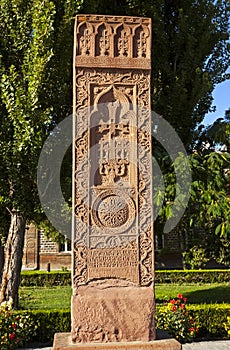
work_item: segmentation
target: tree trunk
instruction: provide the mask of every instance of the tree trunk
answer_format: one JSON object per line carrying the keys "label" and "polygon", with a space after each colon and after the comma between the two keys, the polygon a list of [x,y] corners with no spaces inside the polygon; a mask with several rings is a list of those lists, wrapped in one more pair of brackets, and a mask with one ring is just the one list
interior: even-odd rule
{"label": "tree trunk", "polygon": [[18,306],[18,291],[20,283],[20,275],[22,264],[24,241],[26,221],[25,217],[20,213],[16,211],[11,211],[11,222],[8,236],[5,248],[5,255],[3,271],[2,278],[2,283],[0,293],[0,302],[7,301],[12,297],[14,307],[17,308]]}
{"label": "tree trunk", "polygon": [[4,261],[4,247],[2,243],[2,241],[0,238],[0,284],[1,286],[2,276],[2,272]]}

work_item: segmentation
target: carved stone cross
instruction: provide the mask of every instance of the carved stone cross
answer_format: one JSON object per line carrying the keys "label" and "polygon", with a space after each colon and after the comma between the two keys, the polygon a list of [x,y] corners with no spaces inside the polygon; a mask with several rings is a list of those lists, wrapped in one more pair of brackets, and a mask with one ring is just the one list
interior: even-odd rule
{"label": "carved stone cross", "polygon": [[[150,110],[151,22],[148,18],[92,15],[80,15],[76,17],[75,28],[74,61],[74,113],[73,207],[73,260],[72,333],[67,336],[71,345],[65,349],[114,349],[151,349],[155,346],[154,305],[154,245],[153,222],[152,184],[151,115]],[[168,349],[168,342],[165,347],[157,347],[157,349]]]}
{"label": "carved stone cross", "polygon": [[[74,207],[75,215],[73,237],[74,244],[73,261],[73,278],[74,288],[72,302],[72,312],[73,316],[72,331],[73,340],[77,342],[87,342],[98,341],[102,342],[142,340],[147,341],[154,339],[154,297],[153,284],[154,280],[152,190],[150,95],[150,59],[151,23],[148,18],[101,16],[77,16],[75,32],[75,93],[74,97],[75,131]],[[83,56],[81,47],[84,40],[88,43],[85,33],[86,27],[92,43],[90,56]],[[146,137],[146,147],[137,144],[143,133]],[[86,134],[88,135],[85,147],[81,147]],[[135,308],[135,318],[129,318]],[[80,207],[82,217],[78,217]],[[86,212],[82,216],[82,207]],[[137,108],[144,106],[144,111]]]}

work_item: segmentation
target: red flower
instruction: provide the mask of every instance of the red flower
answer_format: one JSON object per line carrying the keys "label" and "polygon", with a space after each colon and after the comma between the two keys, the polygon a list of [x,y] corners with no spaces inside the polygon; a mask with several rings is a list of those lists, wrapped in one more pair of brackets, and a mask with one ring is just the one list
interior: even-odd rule
{"label": "red flower", "polygon": [[9,335],[10,340],[13,340],[15,337],[15,333],[13,333]]}
{"label": "red flower", "polygon": [[15,329],[17,328],[17,325],[14,323],[12,323],[12,328]]}
{"label": "red flower", "polygon": [[183,300],[185,303],[189,300],[187,298],[183,298]]}
{"label": "red flower", "polygon": [[194,327],[191,327],[190,330],[190,332],[194,332],[195,331]]}
{"label": "red flower", "polygon": [[177,309],[176,305],[175,307],[174,305],[172,308],[172,311],[176,311]]}
{"label": "red flower", "polygon": [[177,298],[178,297],[180,299],[184,298],[183,297],[183,295],[182,294],[178,294]]}
{"label": "red flower", "polygon": [[173,299],[174,300],[170,300],[171,305],[172,304],[175,304],[176,301]]}
{"label": "red flower", "polygon": [[185,308],[185,304],[181,303],[180,306],[181,309],[184,309]]}

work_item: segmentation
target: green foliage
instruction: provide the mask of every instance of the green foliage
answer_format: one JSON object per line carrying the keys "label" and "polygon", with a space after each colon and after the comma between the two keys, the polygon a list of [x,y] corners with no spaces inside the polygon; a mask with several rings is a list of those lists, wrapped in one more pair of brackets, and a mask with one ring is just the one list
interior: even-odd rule
{"label": "green foliage", "polygon": [[71,285],[71,272],[66,271],[56,272],[51,272],[37,271],[25,272],[25,271],[21,273],[21,281],[20,286],[23,287],[35,286],[40,287],[66,286]]}
{"label": "green foliage", "polygon": [[222,283],[230,281],[230,270],[223,270],[218,269],[214,270],[160,270],[156,271],[155,276],[155,283],[160,283],[165,284],[163,283],[182,284],[193,284]]}
{"label": "green foliage", "polygon": [[39,205],[36,184],[36,169],[38,157],[46,132],[47,127],[50,123],[51,117],[51,106],[44,107],[40,99],[47,66],[53,55],[51,41],[55,11],[53,2],[33,0],[29,1],[17,0],[10,2],[1,0],[0,23],[0,39],[1,43],[0,50],[0,112],[1,116],[0,131],[0,165],[1,179],[0,183],[1,201],[0,213],[1,221],[1,236],[6,237],[9,226],[9,220],[6,209],[19,211],[29,219],[34,217]]}
{"label": "green foliage", "polygon": [[196,246],[191,247],[189,250],[182,253],[183,259],[186,265],[186,267],[193,269],[200,269],[205,267],[207,262],[209,261],[209,257],[208,259],[204,248]]}
{"label": "green foliage", "polygon": [[224,327],[227,332],[229,338],[230,336],[230,316],[227,317],[227,321],[228,322],[224,323]]}
{"label": "green foliage", "polygon": [[45,139],[55,124],[70,114],[72,110],[72,56],[73,34],[73,19],[80,8],[83,1],[63,0],[59,1],[17,0],[12,1],[0,0],[0,25],[0,109],[1,118],[0,129],[0,170],[1,174],[0,187],[0,214],[1,218],[0,235],[6,236],[9,225],[9,220],[6,213],[6,208],[18,210],[26,216],[27,220],[34,220],[38,222],[44,219],[39,201],[36,182],[38,158]]}
{"label": "green foliage", "polygon": [[[198,331],[196,335],[196,339],[200,339],[200,338],[204,339],[221,338],[219,339],[227,338],[227,332],[225,329],[225,323],[227,322],[227,318],[230,312],[230,304],[224,304],[220,305],[216,304],[210,305],[188,305],[187,308],[189,314],[194,320]],[[161,318],[162,313],[166,308],[161,306],[156,308],[156,313],[157,317]]]}
{"label": "green foliage", "polygon": [[224,325],[227,321],[227,318],[230,313],[230,304],[213,304],[211,305],[189,305],[189,309],[199,328],[199,331],[197,336],[203,338],[203,337],[208,338],[227,338],[228,335]]}
{"label": "green foliage", "polygon": [[[203,220],[207,224],[209,228],[216,227],[218,222],[220,225],[220,231],[215,231],[223,237],[228,233],[230,229],[227,212],[229,212],[230,205],[229,190],[228,186],[229,180],[226,176],[225,172],[230,164],[230,154],[225,153],[209,152],[206,154],[195,152],[190,158],[193,176],[193,180],[191,194],[191,199],[192,203],[196,204],[196,211],[195,213],[197,222],[201,224]],[[223,229],[223,225],[226,227]]]}
{"label": "green foliage", "polygon": [[230,205],[229,178],[226,174],[226,169],[228,169],[230,165],[230,154],[226,153],[210,152],[202,154],[196,151],[191,157],[191,165],[193,176],[193,180],[190,201],[186,215],[187,221],[189,220],[190,225],[187,224],[187,232],[193,228],[193,233],[198,227],[200,231],[203,231],[203,237],[197,239],[202,242],[203,248],[205,248],[210,258],[215,258],[219,263],[223,263],[229,266],[230,260],[229,242],[230,234],[230,223],[229,219]]}
{"label": "green foliage", "polygon": [[213,149],[211,150],[217,149],[220,151],[225,151],[230,152],[230,109],[225,112],[225,116],[217,119],[212,125],[208,125],[200,134],[197,146],[198,148],[202,149],[202,147],[207,147],[207,145],[209,145],[209,149]]}
{"label": "green foliage", "polygon": [[[222,263],[228,266],[230,262],[230,251],[229,247],[230,237],[230,225],[229,216],[230,208],[229,177],[227,174],[230,164],[230,154],[225,152],[216,152],[212,150],[207,151],[195,151],[189,155],[189,159],[192,176],[192,180],[190,194],[190,199],[183,217],[178,225],[177,229],[180,234],[182,246],[188,244],[188,249],[196,245],[200,246],[207,252],[207,258],[214,258],[217,262]],[[161,235],[165,223],[168,218],[177,214],[170,211],[174,204],[175,200],[176,180],[175,169],[177,169],[178,174],[182,174],[183,180],[183,167],[178,171],[178,166],[172,164],[168,155],[166,155],[162,158],[160,154],[157,154],[157,159],[164,170],[164,174],[165,192],[160,216],[155,223],[155,230],[156,234]],[[183,198],[179,197],[178,206],[183,206]],[[157,200],[158,192],[156,194],[155,203]]]}
{"label": "green foliage", "polygon": [[178,297],[166,302],[168,303],[163,307],[160,310],[156,317],[156,327],[164,330],[177,339],[180,343],[190,342],[194,339],[198,330],[194,321],[194,320],[189,313],[187,307],[186,302],[187,304],[187,299],[182,294],[178,294]]}
{"label": "green foliage", "polygon": [[38,324],[37,320],[32,318],[27,312],[18,312],[15,314],[12,309],[12,298],[7,302],[3,302],[0,306],[0,346],[1,350],[17,349],[20,346],[22,346],[36,334],[36,329],[38,328]]}
{"label": "green foliage", "polygon": [[35,337],[33,337],[33,341],[37,341],[42,342],[52,341],[55,333],[60,332],[70,332],[71,328],[71,320],[70,309],[56,309],[58,310],[53,309],[52,311],[48,310],[31,310],[29,311],[31,318],[39,323],[39,327]]}

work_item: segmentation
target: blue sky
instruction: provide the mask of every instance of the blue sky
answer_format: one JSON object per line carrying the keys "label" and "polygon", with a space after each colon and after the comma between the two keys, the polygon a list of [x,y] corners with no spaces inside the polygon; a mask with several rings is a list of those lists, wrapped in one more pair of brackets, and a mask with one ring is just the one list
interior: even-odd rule
{"label": "blue sky", "polygon": [[212,113],[208,113],[202,123],[203,124],[207,125],[211,124],[217,119],[221,117],[224,117],[225,113],[225,109],[226,110],[230,108],[230,80],[226,80],[226,81],[217,85],[213,92],[213,98],[214,98],[212,106],[216,105],[216,111]]}

